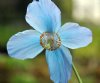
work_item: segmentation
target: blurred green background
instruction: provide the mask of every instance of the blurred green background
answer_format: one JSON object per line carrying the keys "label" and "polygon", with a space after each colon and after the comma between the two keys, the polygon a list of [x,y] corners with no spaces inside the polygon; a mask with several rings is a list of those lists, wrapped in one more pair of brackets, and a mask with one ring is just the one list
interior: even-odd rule
{"label": "blurred green background", "polygon": [[[28,29],[29,29],[33,28],[31,27],[26,23],[25,18],[26,11],[27,5],[33,0],[0,0],[0,83],[52,83],[52,82],[49,77],[48,67],[46,62],[44,52],[38,56],[34,59],[30,60],[20,60],[14,59],[8,56],[6,48],[6,44],[7,42],[10,37],[18,32]],[[83,80],[83,83],[100,83],[100,41],[100,23],[99,25],[100,19],[100,12],[99,10],[96,12],[95,10],[99,9],[100,9],[100,6],[96,6],[99,4],[97,3],[93,3],[93,1],[96,2],[100,1],[100,0],[87,0],[89,2],[88,5],[86,5],[87,4],[85,1],[85,0],[53,0],[61,10],[62,14],[62,25],[66,22],[77,22],[81,25],[87,27],[91,29],[93,33],[93,41],[89,46],[82,48],[74,50],[71,50],[71,51],[73,55],[73,60]],[[72,79],[68,82],[71,83],[78,83],[74,74],[73,72]],[[88,14],[87,15],[83,14],[82,15],[82,10],[81,6],[82,7],[83,7],[83,11],[87,13],[88,10]],[[97,16],[96,18],[94,14],[98,15],[98,19]],[[92,10],[91,7],[89,5],[90,4],[92,4]],[[85,4],[84,6],[82,6],[83,2]],[[76,10],[79,12],[76,11],[76,15],[74,11]],[[89,16],[90,18],[90,19],[88,18]],[[94,19],[97,18],[97,20]],[[79,3],[79,7],[78,5]],[[83,17],[81,16],[83,15]],[[79,9],[80,7],[80,10]]]}

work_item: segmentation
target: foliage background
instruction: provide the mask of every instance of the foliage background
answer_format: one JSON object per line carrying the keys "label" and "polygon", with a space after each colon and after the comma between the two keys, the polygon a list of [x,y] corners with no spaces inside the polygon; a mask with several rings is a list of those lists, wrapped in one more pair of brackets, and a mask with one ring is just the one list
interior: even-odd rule
{"label": "foliage background", "polygon": [[[31,27],[26,23],[25,18],[26,11],[27,5],[33,0],[0,0],[0,83],[52,83],[52,81],[50,81],[47,64],[45,58],[44,52],[40,55],[35,58],[36,59],[28,60],[23,60],[25,61],[10,58],[7,53],[6,46],[6,44],[8,40],[12,35],[17,33],[18,32],[28,29],[31,29]],[[100,81],[100,50],[100,25],[96,25],[90,22],[80,21],[79,24],[82,25],[91,29],[93,33],[93,43],[86,47],[74,50],[71,50],[71,51],[73,55],[73,60],[83,80],[83,83],[99,83]],[[61,10],[62,14],[62,24],[63,24],[70,21],[73,22],[77,22],[77,20],[73,19],[72,12],[72,0],[53,0],[58,6]],[[73,72],[72,79],[68,82],[71,83],[78,83],[75,77],[74,73]]]}

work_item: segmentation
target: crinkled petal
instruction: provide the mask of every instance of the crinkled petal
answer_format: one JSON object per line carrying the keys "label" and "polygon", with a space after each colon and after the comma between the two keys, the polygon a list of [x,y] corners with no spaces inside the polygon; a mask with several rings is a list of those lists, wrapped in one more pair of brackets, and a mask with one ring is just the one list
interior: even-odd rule
{"label": "crinkled petal", "polygon": [[92,42],[92,33],[88,28],[80,26],[76,23],[66,23],[66,24],[62,26],[61,31],[60,29],[58,33],[61,39],[61,43],[65,46],[72,49],[78,48],[86,46],[90,43]]}
{"label": "crinkled petal", "polygon": [[54,32],[58,30],[60,28],[61,24],[61,17],[59,8],[50,0],[40,0],[38,1],[34,1],[31,3],[29,5],[27,9],[26,17],[25,17],[27,22],[35,29],[40,32],[42,33],[45,32]]}
{"label": "crinkled petal", "polygon": [[43,49],[40,44],[40,33],[34,30],[25,30],[27,31],[20,32],[11,37],[8,42],[7,45],[8,54],[12,57],[20,59],[34,58],[36,56],[41,52],[43,51]]}
{"label": "crinkled petal", "polygon": [[46,58],[49,68],[51,81],[52,79],[54,82],[55,83],[68,83],[68,81],[71,77],[72,69],[72,59],[71,55],[69,51],[66,47],[62,46],[56,50],[52,51],[46,50]]}

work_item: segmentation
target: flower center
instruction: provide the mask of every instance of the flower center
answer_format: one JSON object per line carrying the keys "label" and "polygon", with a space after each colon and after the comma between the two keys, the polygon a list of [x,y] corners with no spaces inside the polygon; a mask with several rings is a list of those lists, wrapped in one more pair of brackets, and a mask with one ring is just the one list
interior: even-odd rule
{"label": "flower center", "polygon": [[44,32],[40,37],[40,43],[43,48],[50,50],[54,50],[60,47],[61,43],[60,37],[59,37],[57,33],[52,33]]}

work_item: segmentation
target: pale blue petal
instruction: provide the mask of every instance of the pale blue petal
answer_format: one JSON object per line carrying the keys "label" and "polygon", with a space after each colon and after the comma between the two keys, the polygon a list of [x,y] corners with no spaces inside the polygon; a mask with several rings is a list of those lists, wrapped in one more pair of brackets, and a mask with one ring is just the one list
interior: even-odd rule
{"label": "pale blue petal", "polygon": [[72,57],[69,51],[66,47],[62,46],[56,50],[52,51],[46,50],[46,58],[49,68],[51,81],[52,79],[54,82],[55,83],[68,83],[68,81],[71,77],[72,69]]}
{"label": "pale blue petal", "polygon": [[42,33],[45,32],[54,32],[58,30],[60,28],[61,24],[61,17],[59,8],[50,0],[41,0],[39,1],[34,1],[31,3],[29,5],[27,9],[26,17],[25,17],[27,22],[35,29],[40,32]]}
{"label": "pale blue petal", "polygon": [[78,48],[86,46],[90,43],[92,42],[92,33],[88,28],[80,26],[76,23],[66,23],[66,24],[62,26],[61,30],[59,31],[59,35],[61,39],[61,43],[65,46],[72,49]]}
{"label": "pale blue petal", "polygon": [[12,57],[20,59],[34,58],[36,56],[41,52],[43,51],[43,49],[40,44],[40,33],[34,30],[25,30],[27,31],[20,32],[11,37],[7,44],[7,46],[8,54]]}

